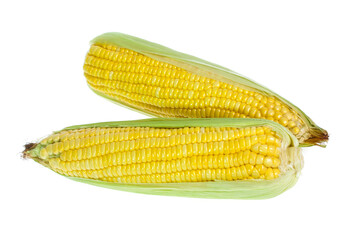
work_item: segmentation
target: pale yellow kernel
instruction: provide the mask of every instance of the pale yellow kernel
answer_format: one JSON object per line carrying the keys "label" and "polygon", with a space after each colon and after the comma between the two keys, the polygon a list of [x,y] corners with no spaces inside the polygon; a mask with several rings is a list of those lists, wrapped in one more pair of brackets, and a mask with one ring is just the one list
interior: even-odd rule
{"label": "pale yellow kernel", "polygon": [[288,120],[294,119],[292,118],[294,117],[292,113],[288,112],[284,114],[283,117],[284,117]]}
{"label": "pale yellow kernel", "polygon": [[256,164],[257,154],[253,152],[250,152],[249,160],[249,164],[254,165]]}
{"label": "pale yellow kernel", "polygon": [[275,105],[274,110],[278,112],[280,111],[282,107],[280,106],[282,105]]}
{"label": "pale yellow kernel", "polygon": [[270,135],[266,136],[266,143],[270,144],[274,144],[276,139],[275,138],[273,135]]}
{"label": "pale yellow kernel", "polygon": [[275,168],[279,167],[281,162],[279,158],[275,158],[274,156],[273,160],[272,167]]}
{"label": "pale yellow kernel", "polygon": [[207,180],[209,181],[212,180],[212,170],[211,169],[208,169],[205,171],[206,179]]}
{"label": "pale yellow kernel", "polygon": [[71,139],[70,141],[69,139],[69,143],[70,149],[74,149],[75,147],[75,139]]}
{"label": "pale yellow kernel", "polygon": [[271,109],[268,109],[266,116],[269,117],[273,117],[275,113],[275,111]]}
{"label": "pale yellow kernel", "polygon": [[254,153],[259,153],[259,150],[261,146],[261,144],[256,144],[251,147],[251,151],[256,152]]}
{"label": "pale yellow kernel", "polygon": [[263,127],[257,127],[256,130],[256,134],[258,135],[262,135],[266,132],[265,131]]}
{"label": "pale yellow kernel", "polygon": [[55,142],[53,145],[53,154],[55,155],[59,154],[62,150],[62,143],[60,142]]}
{"label": "pale yellow kernel", "polygon": [[273,145],[268,145],[267,155],[271,156],[275,156],[276,155],[277,147]]}
{"label": "pale yellow kernel", "polygon": [[245,165],[246,169],[246,170],[249,176],[251,176],[254,169],[254,166],[249,164],[247,164]]}
{"label": "pale yellow kernel", "polygon": [[264,160],[264,162],[263,162],[266,167],[272,167],[273,165],[273,159],[270,157],[265,157]]}
{"label": "pale yellow kernel", "polygon": [[250,96],[250,98],[249,96],[246,102],[246,104],[250,104],[249,105],[253,102],[254,98]]}
{"label": "pale yellow kernel", "polygon": [[258,138],[258,142],[261,144],[266,144],[267,142],[267,135],[259,135]]}
{"label": "pale yellow kernel", "polygon": [[281,109],[282,114],[285,114],[289,112],[289,109],[288,108],[283,106]]}
{"label": "pale yellow kernel", "polygon": [[259,111],[256,110],[258,109],[252,108],[251,109],[249,113],[249,116],[252,118],[258,118],[262,115],[261,114]]}
{"label": "pale yellow kernel", "polygon": [[49,145],[45,147],[48,154],[48,155],[52,155],[53,153],[53,145],[55,144],[49,144]]}
{"label": "pale yellow kernel", "polygon": [[240,167],[243,178],[247,178],[249,175],[247,171],[247,170],[246,166],[243,165]]}
{"label": "pale yellow kernel", "polygon": [[242,151],[237,154],[237,158],[239,165],[243,165],[244,164],[243,161],[243,152]]}
{"label": "pale yellow kernel", "polygon": [[257,93],[255,93],[255,98],[259,101],[260,101],[264,98],[263,97],[261,94]]}
{"label": "pale yellow kernel", "polygon": [[275,178],[274,173],[272,168],[268,168],[265,174],[265,179],[270,180]]}
{"label": "pale yellow kernel", "polygon": [[256,165],[255,168],[259,171],[260,175],[262,175],[266,173],[267,169],[263,164],[258,164],[260,165]]}
{"label": "pale yellow kernel", "polygon": [[250,136],[251,134],[251,129],[248,127],[247,127],[243,129],[244,131],[244,136]]}
{"label": "pale yellow kernel", "polygon": [[299,133],[300,131],[301,130],[297,127],[293,127],[295,128],[291,128],[293,129],[291,130],[294,135],[295,133],[295,135]]}
{"label": "pale yellow kernel", "polygon": [[241,168],[240,167],[236,167],[236,173],[237,179],[243,179],[243,174],[242,176]]}
{"label": "pale yellow kernel", "polygon": [[280,124],[284,126],[287,126],[288,124],[288,119],[284,117],[281,117],[279,121]]}
{"label": "pale yellow kernel", "polygon": [[256,168],[253,168],[252,175],[251,176],[256,179],[260,177],[260,173],[259,172]]}
{"label": "pale yellow kernel", "polygon": [[64,171],[66,171],[66,163],[68,162],[60,161],[59,164],[59,168]]}
{"label": "pale yellow kernel", "polygon": [[215,179],[217,180],[221,180],[221,173],[222,173],[221,169],[213,169],[215,173]]}
{"label": "pale yellow kernel", "polygon": [[216,99],[215,97],[211,97],[210,99],[209,106],[213,107],[215,105]]}
{"label": "pale yellow kernel", "polygon": [[245,150],[246,148],[246,144],[247,146],[246,141],[244,138],[240,138],[239,140],[240,148],[241,150]]}
{"label": "pale yellow kernel", "polygon": [[39,155],[41,159],[46,159],[50,156],[49,155],[47,151],[46,148],[42,148]]}
{"label": "pale yellow kernel", "polygon": [[268,150],[268,146],[266,145],[263,145],[259,146],[259,154],[266,155],[267,155]]}
{"label": "pale yellow kernel", "polygon": [[241,105],[241,102],[236,102],[234,107],[234,111],[237,112],[239,112],[239,109]]}
{"label": "pale yellow kernel", "polygon": [[60,159],[56,158],[51,158],[50,160],[49,158],[49,163],[52,168],[59,168]]}
{"label": "pale yellow kernel", "polygon": [[261,114],[264,116],[266,116],[268,112],[268,108],[264,107],[263,106],[260,110]]}
{"label": "pale yellow kernel", "polygon": [[231,178],[234,180],[238,179],[237,178],[237,173],[236,175],[237,171],[235,167],[234,167],[230,169]]}
{"label": "pale yellow kernel", "polygon": [[290,129],[295,127],[296,125],[297,124],[293,121],[289,121],[287,127],[290,128]]}
{"label": "pale yellow kernel", "polygon": [[273,169],[274,178],[275,178],[279,177],[280,173],[280,170],[278,169]]}
{"label": "pale yellow kernel", "polygon": [[241,102],[239,109],[239,113],[244,113],[244,110],[246,106],[246,104]]}
{"label": "pale yellow kernel", "polygon": [[244,114],[248,116],[251,110],[251,106],[249,105],[245,105],[243,113]]}
{"label": "pale yellow kernel", "polygon": [[259,141],[258,136],[254,135],[250,137],[252,138],[250,140],[252,145],[253,144],[254,145],[258,143]]}
{"label": "pale yellow kernel", "polygon": [[222,170],[225,172],[224,175],[225,180],[230,181],[234,180],[232,178],[231,169],[227,168]]}
{"label": "pale yellow kernel", "polygon": [[249,159],[251,152],[249,150],[245,150],[247,151],[244,151],[243,155],[243,159],[242,159],[244,164],[248,164],[249,163]]}
{"label": "pale yellow kernel", "polygon": [[62,135],[62,133],[57,133],[59,134],[54,134],[52,138],[53,143],[54,142],[56,142],[60,141],[60,139]]}

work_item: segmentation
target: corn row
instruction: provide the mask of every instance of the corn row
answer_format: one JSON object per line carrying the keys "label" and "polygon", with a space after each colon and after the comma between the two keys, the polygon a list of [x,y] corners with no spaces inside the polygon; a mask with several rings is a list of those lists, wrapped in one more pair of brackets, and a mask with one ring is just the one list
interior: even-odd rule
{"label": "corn row", "polygon": [[177,173],[163,174],[138,175],[134,176],[110,177],[103,177],[102,180],[111,182],[132,183],[170,183],[191,182],[195,182],[214,181],[218,180],[229,181],[237,180],[254,179],[260,178],[263,179],[274,179],[279,176],[280,170],[276,169],[268,168],[265,171],[264,175],[260,175],[259,169],[262,167],[253,168],[255,167],[249,165],[249,167],[242,167],[222,169],[216,169],[184,171],[178,172]]}

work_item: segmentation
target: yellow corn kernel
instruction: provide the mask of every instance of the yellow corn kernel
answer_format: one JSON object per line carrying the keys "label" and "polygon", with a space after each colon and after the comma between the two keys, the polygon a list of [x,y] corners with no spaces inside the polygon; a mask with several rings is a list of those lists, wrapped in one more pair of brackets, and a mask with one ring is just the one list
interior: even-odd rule
{"label": "yellow corn kernel", "polygon": [[264,165],[267,167],[272,167],[273,165],[273,159],[270,157],[265,157],[264,160]]}
{"label": "yellow corn kernel", "polygon": [[274,168],[278,168],[281,163],[280,159],[279,158],[275,158],[274,156],[272,166]]}
{"label": "yellow corn kernel", "polygon": [[272,168],[268,168],[266,172],[265,173],[265,179],[270,180],[274,179],[275,178],[274,173]]}
{"label": "yellow corn kernel", "polygon": [[[45,139],[38,146],[38,158],[47,164],[55,171],[67,176],[95,179],[105,181],[128,183],[159,183],[182,182],[215,181],[231,181],[251,179],[271,179],[279,175],[280,158],[273,155],[280,152],[276,139],[281,140],[279,136],[272,135],[272,130],[266,127],[248,127],[244,128],[226,127],[183,127],[177,128],[127,127],[105,128],[101,127],[70,130],[63,131]],[[258,134],[268,136],[274,136],[274,140],[270,142],[266,141],[262,143],[256,141]]]}
{"label": "yellow corn kernel", "polygon": [[[129,49],[113,45],[94,43],[91,47],[86,57],[84,65],[84,73],[90,87],[95,91],[119,102],[162,117],[203,117],[212,118],[237,117],[264,118],[275,121],[290,128],[293,133],[297,135],[303,127],[298,115],[293,109],[285,107],[281,102],[272,97],[268,98],[262,93],[247,89],[241,85],[237,86],[195,74],[184,68],[158,60]],[[245,136],[252,135],[249,128]],[[260,135],[260,130],[255,134]]]}

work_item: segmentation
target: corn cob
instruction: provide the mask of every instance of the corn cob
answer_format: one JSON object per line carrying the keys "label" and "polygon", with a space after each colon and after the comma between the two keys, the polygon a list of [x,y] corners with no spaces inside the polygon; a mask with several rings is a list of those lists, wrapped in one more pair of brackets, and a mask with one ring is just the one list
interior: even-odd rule
{"label": "corn cob", "polygon": [[212,118],[256,118],[272,120],[288,128],[299,140],[301,146],[322,145],[329,139],[326,131],[318,126],[298,108],[283,98],[264,87],[230,70],[194,57],[174,51],[165,47],[137,38],[119,33],[106,33],[94,39],[85,60],[84,67],[84,74],[91,89],[98,94],[115,102],[150,115],[161,117]]}
{"label": "corn cob", "polygon": [[296,182],[302,166],[302,159],[297,139],[285,128],[271,121],[255,119],[228,119],[153,119],[124,122],[112,122],[75,126],[64,129],[49,136],[37,143],[27,145],[23,156],[31,158],[54,171],[75,180],[100,186],[134,192],[164,195],[168,195],[213,198],[267,198],[275,196],[292,186]]}

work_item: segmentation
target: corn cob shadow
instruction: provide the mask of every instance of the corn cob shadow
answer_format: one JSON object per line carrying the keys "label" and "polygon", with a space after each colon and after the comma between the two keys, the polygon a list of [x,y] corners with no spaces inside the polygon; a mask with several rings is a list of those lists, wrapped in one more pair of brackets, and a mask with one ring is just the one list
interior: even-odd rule
{"label": "corn cob shadow", "polygon": [[142,39],[119,33],[106,33],[94,39],[87,54],[84,65],[84,73],[89,86],[95,93],[123,106],[157,117],[196,118],[255,118],[272,120],[288,128],[298,139],[302,147],[316,145],[324,146],[328,140],[328,135],[327,131],[319,127],[305,114],[297,107],[277,94],[262,86],[230,70],[189,55],[184,54],[154,43],[149,42]]}

